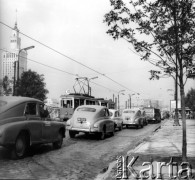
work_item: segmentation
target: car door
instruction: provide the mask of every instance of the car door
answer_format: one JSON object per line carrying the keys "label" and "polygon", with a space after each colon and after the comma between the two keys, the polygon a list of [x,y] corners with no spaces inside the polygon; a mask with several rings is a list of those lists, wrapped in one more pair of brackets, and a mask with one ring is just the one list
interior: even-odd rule
{"label": "car door", "polygon": [[54,138],[54,129],[52,128],[53,126],[53,124],[49,116],[49,114],[48,110],[47,110],[45,105],[43,103],[39,103],[38,108],[39,113],[42,123],[42,140],[45,141],[49,142],[53,140]]}
{"label": "car door", "polygon": [[43,123],[39,115],[38,111],[37,102],[27,102],[25,107],[24,114],[25,115],[28,122],[28,126],[31,136],[31,142],[34,143],[38,143],[42,141],[42,125]]}

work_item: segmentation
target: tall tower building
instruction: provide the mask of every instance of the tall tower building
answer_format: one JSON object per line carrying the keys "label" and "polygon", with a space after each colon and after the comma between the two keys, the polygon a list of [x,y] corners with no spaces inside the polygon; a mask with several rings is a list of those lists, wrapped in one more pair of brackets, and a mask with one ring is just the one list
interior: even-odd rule
{"label": "tall tower building", "polygon": [[[25,71],[27,70],[27,52],[25,51],[20,51],[21,49],[21,39],[19,36],[19,31],[17,26],[17,22],[16,22],[11,34],[10,41],[10,49],[8,50],[4,50],[3,54],[2,52],[1,71],[1,79],[3,79],[6,75],[11,82],[11,84],[10,85],[13,91],[14,77],[16,81],[19,74],[19,77],[21,77],[21,74]],[[18,61],[19,63],[19,68],[18,65]]]}

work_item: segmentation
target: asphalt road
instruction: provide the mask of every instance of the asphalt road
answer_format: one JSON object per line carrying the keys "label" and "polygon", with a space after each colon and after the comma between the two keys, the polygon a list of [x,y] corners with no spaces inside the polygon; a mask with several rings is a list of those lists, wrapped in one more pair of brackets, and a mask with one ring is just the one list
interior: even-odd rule
{"label": "asphalt road", "polygon": [[66,134],[66,138],[65,138],[61,149],[57,150],[53,150],[51,144],[44,145],[33,148],[29,156],[21,160],[11,160],[9,152],[5,149],[0,147],[0,179],[56,179],[79,180],[91,180],[95,178],[99,174],[105,172],[108,168],[109,163],[115,161],[118,155],[126,155],[127,151],[135,148],[139,144],[146,138],[154,132],[161,124],[150,124],[141,129],[133,129],[135,128],[124,129],[121,131],[117,131],[113,137],[107,136],[105,140],[98,140],[95,135],[91,135],[87,136],[84,134],[78,134],[75,139],[70,139],[67,130]]}

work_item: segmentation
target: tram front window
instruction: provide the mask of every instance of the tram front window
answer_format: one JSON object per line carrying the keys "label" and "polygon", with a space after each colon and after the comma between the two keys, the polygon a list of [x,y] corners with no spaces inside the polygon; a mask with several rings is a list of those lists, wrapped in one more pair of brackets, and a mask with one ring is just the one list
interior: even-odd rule
{"label": "tram front window", "polygon": [[73,105],[72,100],[62,100],[62,104],[63,108],[72,108],[72,103]]}

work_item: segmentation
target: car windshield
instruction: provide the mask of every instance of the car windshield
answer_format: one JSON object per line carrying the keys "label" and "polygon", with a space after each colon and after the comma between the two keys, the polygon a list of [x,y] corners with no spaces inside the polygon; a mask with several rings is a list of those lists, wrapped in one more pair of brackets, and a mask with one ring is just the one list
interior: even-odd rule
{"label": "car windshield", "polygon": [[124,111],[123,112],[123,113],[134,114],[135,114],[135,111],[131,110],[126,110]]}
{"label": "car windshield", "polygon": [[2,107],[6,105],[8,103],[5,101],[0,100],[0,107]]}
{"label": "car windshield", "polygon": [[79,108],[78,107],[77,111],[82,111],[91,112],[95,112],[97,110],[95,108],[83,107]]}

